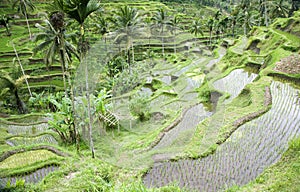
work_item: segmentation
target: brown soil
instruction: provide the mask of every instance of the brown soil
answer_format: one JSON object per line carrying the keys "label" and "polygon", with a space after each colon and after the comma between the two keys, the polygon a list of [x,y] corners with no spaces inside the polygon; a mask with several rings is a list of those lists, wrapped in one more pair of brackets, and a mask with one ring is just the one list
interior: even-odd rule
{"label": "brown soil", "polygon": [[292,55],[281,59],[280,61],[276,63],[276,65],[274,69],[276,71],[282,72],[290,74],[299,74],[300,72],[300,55],[298,54],[292,54]]}
{"label": "brown soil", "polygon": [[0,113],[0,117],[2,118],[6,118],[10,116],[9,115],[4,113]]}

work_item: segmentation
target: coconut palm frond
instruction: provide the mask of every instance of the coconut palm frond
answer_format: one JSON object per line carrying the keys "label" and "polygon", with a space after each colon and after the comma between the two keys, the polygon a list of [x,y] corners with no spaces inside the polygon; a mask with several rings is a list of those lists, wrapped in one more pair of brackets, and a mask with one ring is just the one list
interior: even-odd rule
{"label": "coconut palm frond", "polygon": [[1,70],[0,73],[0,79],[2,79],[9,83],[9,87],[15,87],[15,82],[13,78],[9,75],[9,73],[3,70]]}
{"label": "coconut palm frond", "polygon": [[24,75],[26,76],[22,76],[17,79],[16,79],[15,83],[16,87],[20,87],[26,80],[27,79],[31,77],[28,75]]}

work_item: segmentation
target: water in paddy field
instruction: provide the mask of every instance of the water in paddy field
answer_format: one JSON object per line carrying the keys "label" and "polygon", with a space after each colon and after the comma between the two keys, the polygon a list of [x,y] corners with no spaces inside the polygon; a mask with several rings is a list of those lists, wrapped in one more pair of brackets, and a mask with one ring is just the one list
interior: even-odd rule
{"label": "water in paddy field", "polygon": [[219,52],[219,58],[211,60],[206,66],[208,68],[214,67],[213,66],[213,65],[221,60],[222,58],[226,53],[226,49],[222,47],[220,47]]}
{"label": "water in paddy field", "polygon": [[26,184],[27,183],[37,183],[39,182],[50,173],[57,170],[60,167],[53,165],[49,165],[51,166],[44,167],[37,170],[31,173],[21,176],[15,176],[7,178],[0,178],[0,192],[5,186],[9,180],[11,185],[15,185],[17,180],[24,180]]}
{"label": "water in paddy field", "polygon": [[233,98],[237,97],[238,95],[245,86],[253,81],[257,76],[257,74],[251,73],[244,71],[244,69],[237,69],[233,71],[230,74],[223,78],[214,82],[213,85],[215,89],[229,93],[231,95],[230,98],[227,99],[226,102],[230,102]]}
{"label": "water in paddy field", "polygon": [[44,143],[53,144],[58,144],[58,143],[54,137],[52,135],[48,134],[44,134],[44,135],[33,137],[14,137],[7,140],[6,141],[7,144],[11,146],[28,145]]}
{"label": "water in paddy field", "polygon": [[272,108],[262,116],[243,125],[235,132],[231,135],[227,141],[218,147],[215,153],[205,158],[196,160],[181,160],[174,162],[155,163],[152,169],[144,176],[144,183],[149,187],[159,187],[167,185],[174,182],[178,182],[179,186],[198,191],[219,191],[227,188],[233,185],[242,185],[246,184],[257,177],[263,170],[279,160],[284,151],[288,148],[288,142],[293,138],[300,135],[300,105],[298,105],[297,90],[289,85],[278,82],[271,83],[272,103]]}
{"label": "water in paddy field", "polygon": [[41,124],[31,125],[7,125],[7,129],[10,134],[18,135],[19,134],[34,134],[41,133],[47,130],[48,130],[48,123],[39,123]]}
{"label": "water in paddy field", "polygon": [[188,111],[184,114],[183,119],[180,123],[168,132],[165,135],[162,139],[154,148],[154,149],[158,149],[167,147],[171,145],[182,132],[195,129],[198,124],[204,119],[210,115],[212,113],[205,111],[205,110],[202,104],[197,104],[199,105],[196,105],[187,110]]}

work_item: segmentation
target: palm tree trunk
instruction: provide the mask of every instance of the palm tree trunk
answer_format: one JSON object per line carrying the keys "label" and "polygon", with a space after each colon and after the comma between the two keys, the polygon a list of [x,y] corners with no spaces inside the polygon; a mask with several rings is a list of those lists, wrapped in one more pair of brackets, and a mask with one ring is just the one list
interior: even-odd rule
{"label": "palm tree trunk", "polygon": [[162,54],[164,57],[164,37],[162,37]]}
{"label": "palm tree trunk", "polygon": [[5,23],[5,25],[7,36],[11,36],[10,29],[9,31],[8,24]]}
{"label": "palm tree trunk", "polygon": [[68,97],[68,95],[66,85],[65,69],[64,62],[65,64],[64,58],[65,60],[63,50],[60,50],[60,53],[61,65],[63,76],[63,82],[64,86],[65,96]]}
{"label": "palm tree trunk", "polygon": [[92,158],[95,158],[94,151],[94,146],[92,136],[92,126],[93,118],[91,114],[91,110],[90,99],[89,91],[88,74],[88,67],[86,63],[85,69],[85,73],[86,93],[88,109],[89,126],[88,130],[89,134],[89,142],[92,154]]}
{"label": "palm tree trunk", "polygon": [[14,93],[15,97],[18,110],[20,114],[24,114],[28,112],[26,107],[24,103],[20,98],[18,94],[18,92],[17,88],[15,88]]}
{"label": "palm tree trunk", "polygon": [[175,28],[174,35],[174,41],[173,39],[174,47],[174,54],[176,54],[176,30]]}
{"label": "palm tree trunk", "polygon": [[264,7],[265,7],[264,11],[265,19],[265,24],[268,28],[268,15],[267,11],[268,13],[266,1]]}
{"label": "palm tree trunk", "polygon": [[[88,74],[88,65],[89,64],[85,63],[85,79],[86,89],[86,93],[88,112],[89,125],[88,127],[89,139],[89,143],[91,150],[92,154],[92,158],[95,158],[94,147],[92,136],[92,132],[93,124],[92,126],[93,120],[93,118],[91,112],[91,104],[89,91]],[[85,41],[84,36],[85,32],[83,24],[83,22],[80,26],[81,38],[80,36],[81,46],[85,43]],[[80,61],[82,62],[84,55],[85,54],[87,50],[81,48],[80,53]]]}
{"label": "palm tree trunk", "polygon": [[244,35],[247,35],[247,30],[245,22],[244,25]]}
{"label": "palm tree trunk", "polygon": [[134,63],[135,58],[134,51],[134,47],[133,43],[131,44],[132,50],[132,63]]}
{"label": "palm tree trunk", "polygon": [[29,23],[28,21],[28,17],[26,11],[25,11],[24,15],[25,13],[25,17],[26,21],[29,34],[30,39],[32,39],[32,36]]}
{"label": "palm tree trunk", "polygon": [[212,42],[212,30],[210,30],[210,39],[209,37],[210,48],[211,50]]}
{"label": "palm tree trunk", "polygon": [[16,56],[22,72],[25,79],[26,84],[30,95],[31,98],[32,96],[32,95],[29,84],[27,79],[22,65],[20,60],[16,49],[13,42],[12,41],[12,45]]}
{"label": "palm tree trunk", "polygon": [[165,26],[162,26],[162,33],[161,32],[162,38],[162,54],[164,57],[164,35],[163,37],[164,33],[164,29],[163,28]]}
{"label": "palm tree trunk", "polygon": [[[72,142],[76,142],[77,153],[79,153],[79,135],[76,126],[76,118],[75,99],[74,95],[73,88],[71,80],[71,76],[69,72],[68,66],[70,66],[66,63],[68,62],[67,55],[64,49],[63,51],[62,49],[63,53],[63,62],[65,63],[61,64],[64,66],[68,81],[68,83],[70,90],[70,95],[72,104],[72,108],[73,124],[73,129],[72,133],[73,135],[70,137],[73,139]],[[63,47],[66,45],[62,44],[62,48]],[[64,41],[61,42],[64,43]]]}
{"label": "palm tree trunk", "polygon": [[127,60],[129,67],[131,63],[130,54],[130,48],[128,48],[127,51]]}

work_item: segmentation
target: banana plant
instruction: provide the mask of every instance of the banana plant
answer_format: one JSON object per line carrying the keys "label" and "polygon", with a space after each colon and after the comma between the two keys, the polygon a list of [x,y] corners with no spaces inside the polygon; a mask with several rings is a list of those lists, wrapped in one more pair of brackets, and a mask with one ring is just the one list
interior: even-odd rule
{"label": "banana plant", "polygon": [[50,99],[50,102],[54,105],[55,105],[58,111],[55,113],[48,115],[53,119],[48,121],[49,125],[50,125],[49,128],[52,129],[57,132],[64,143],[75,143],[76,141],[76,134],[73,127],[74,127],[74,117],[72,109],[72,104],[71,100],[67,97],[63,97],[60,103],[54,98]]}

